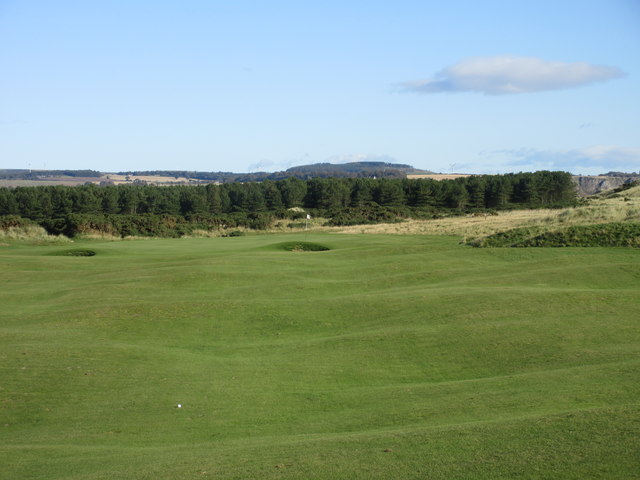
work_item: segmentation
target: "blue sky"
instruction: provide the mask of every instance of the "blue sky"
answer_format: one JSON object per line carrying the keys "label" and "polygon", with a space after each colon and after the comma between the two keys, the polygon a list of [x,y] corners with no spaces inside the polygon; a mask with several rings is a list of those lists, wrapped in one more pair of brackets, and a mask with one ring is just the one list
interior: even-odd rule
{"label": "blue sky", "polygon": [[370,160],[390,161],[441,172],[498,173],[547,169],[594,175],[611,170],[640,171],[640,4],[639,0],[435,1],[214,1],[112,0],[107,2],[77,1],[0,0],[0,168],[127,170],[276,171],[300,164]]}

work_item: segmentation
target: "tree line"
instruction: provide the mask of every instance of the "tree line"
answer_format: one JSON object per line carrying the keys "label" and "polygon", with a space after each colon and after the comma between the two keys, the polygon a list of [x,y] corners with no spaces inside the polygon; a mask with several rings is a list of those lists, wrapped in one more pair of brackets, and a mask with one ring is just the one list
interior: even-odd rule
{"label": "tree line", "polygon": [[364,223],[397,217],[440,215],[479,210],[568,206],[576,201],[575,188],[569,173],[542,171],[533,173],[476,176],[439,181],[429,179],[315,178],[307,180],[292,177],[276,181],[179,186],[126,185],[97,186],[92,184],[80,186],[52,186],[0,188],[0,215],[12,215],[34,220],[52,229],[53,220],[67,219],[72,215],[109,217],[113,223],[115,216],[123,215],[130,219],[143,216],[160,216],[205,223],[211,226],[247,226],[251,228],[265,228],[273,217],[285,218],[295,216],[289,209],[298,207],[332,219],[342,219],[338,223]]}

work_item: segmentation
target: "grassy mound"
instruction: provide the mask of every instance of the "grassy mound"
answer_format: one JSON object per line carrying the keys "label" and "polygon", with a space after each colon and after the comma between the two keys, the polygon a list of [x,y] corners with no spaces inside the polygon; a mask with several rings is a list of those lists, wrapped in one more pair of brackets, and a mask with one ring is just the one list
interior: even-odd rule
{"label": "grassy mound", "polygon": [[531,227],[521,227],[498,232],[479,239],[474,239],[468,244],[478,247],[511,247],[516,246],[520,243],[527,240],[536,235],[542,230],[538,227],[533,226]]}
{"label": "grassy mound", "polygon": [[523,227],[497,233],[471,243],[472,245],[482,247],[640,247],[640,223],[618,223],[573,226],[564,229],[539,233],[541,229],[534,227]]}

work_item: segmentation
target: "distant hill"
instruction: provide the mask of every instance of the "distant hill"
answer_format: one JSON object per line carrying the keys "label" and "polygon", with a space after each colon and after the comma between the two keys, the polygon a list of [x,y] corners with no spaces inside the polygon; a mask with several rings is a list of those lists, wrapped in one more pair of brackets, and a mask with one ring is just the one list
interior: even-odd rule
{"label": "distant hill", "polygon": [[[247,182],[270,180],[280,180],[290,177],[296,177],[302,179],[335,177],[348,178],[429,178],[441,180],[451,178],[463,177],[468,175],[444,175],[425,170],[417,169],[410,165],[381,162],[365,161],[338,164],[326,163],[319,163],[292,167],[284,171],[274,172],[255,172],[245,173],[190,171],[176,170],[132,171],[113,173],[100,172],[93,170],[48,170],[0,169],[0,187],[32,186],[41,185],[80,185],[85,183],[106,184],[122,184],[135,183],[165,185]],[[574,176],[573,179],[576,184],[579,195],[584,196],[612,189],[631,182],[640,180],[640,173],[611,172],[595,176]]]}
{"label": "distant hill", "polygon": [[335,177],[348,178],[404,178],[411,174],[426,175],[434,172],[417,169],[410,165],[368,161],[370,162],[353,162],[341,164],[321,163],[292,167],[285,171],[271,172],[251,172],[247,173],[168,170],[109,172],[100,172],[92,170],[46,170],[0,169],[0,186],[59,185],[72,185],[88,183],[107,184],[137,183],[171,185],[182,184],[246,182],[270,180],[280,180],[290,177],[296,177],[302,179]]}
{"label": "distant hill", "polygon": [[274,180],[279,180],[291,177],[305,179],[317,177],[340,177],[344,178],[371,177],[404,178],[407,174],[418,173],[423,173],[427,174],[432,172],[416,169],[410,165],[381,162],[351,162],[342,164],[321,163],[298,166],[290,168],[285,171],[273,172],[253,172],[247,173],[179,171],[143,171],[117,172],[121,175],[145,176],[182,177],[199,180],[223,183]]}
{"label": "distant hill", "polygon": [[307,177],[384,177],[404,178],[407,174],[420,172],[427,173],[433,173],[426,171],[418,170],[410,165],[368,161],[370,162],[352,162],[341,164],[321,163],[292,167],[284,172],[290,176]]}

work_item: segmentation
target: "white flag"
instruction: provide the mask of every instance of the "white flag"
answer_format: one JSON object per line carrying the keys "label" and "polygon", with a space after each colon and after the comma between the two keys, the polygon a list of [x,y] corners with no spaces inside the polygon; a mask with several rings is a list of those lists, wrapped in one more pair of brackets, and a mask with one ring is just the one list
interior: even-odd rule
{"label": "white flag", "polygon": [[311,219],[311,218],[310,214],[307,214],[306,216],[307,220]]}

